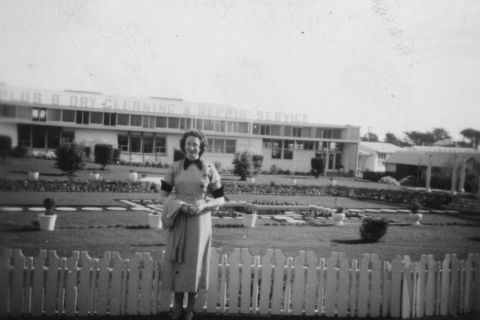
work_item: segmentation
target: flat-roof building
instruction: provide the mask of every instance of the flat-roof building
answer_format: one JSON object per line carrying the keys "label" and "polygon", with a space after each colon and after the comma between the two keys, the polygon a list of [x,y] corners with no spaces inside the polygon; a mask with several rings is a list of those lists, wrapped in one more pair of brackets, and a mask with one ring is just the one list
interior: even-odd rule
{"label": "flat-roof building", "polygon": [[208,138],[208,149],[205,156],[208,160],[221,162],[224,168],[231,168],[234,153],[246,151],[264,156],[263,169],[268,170],[275,164],[279,169],[304,172],[311,171],[310,158],[317,156],[325,158],[329,171],[356,172],[361,127],[348,125],[311,124],[308,116],[302,114],[235,108],[225,105],[189,102],[178,99],[156,97],[142,98],[124,97],[74,90],[54,91],[13,87],[1,84],[0,89],[0,134],[11,136],[13,146],[19,145],[26,146],[37,152],[51,152],[64,142],[75,142],[92,147],[98,143],[107,143],[121,150],[121,159],[134,162],[156,162],[169,163],[173,161],[174,150],[179,148],[180,136],[188,129],[196,128],[204,131]]}

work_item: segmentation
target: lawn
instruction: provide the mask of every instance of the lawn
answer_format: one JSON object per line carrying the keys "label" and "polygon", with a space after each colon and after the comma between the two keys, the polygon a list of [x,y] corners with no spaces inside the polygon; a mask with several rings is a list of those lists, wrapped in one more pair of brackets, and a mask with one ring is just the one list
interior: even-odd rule
{"label": "lawn", "polygon": [[[236,248],[249,248],[252,254],[262,254],[268,249],[281,249],[287,256],[296,256],[300,250],[312,250],[319,256],[328,257],[332,251],[345,252],[349,258],[360,258],[364,252],[379,254],[380,259],[392,260],[397,255],[407,255],[416,260],[423,254],[433,254],[438,260],[448,253],[455,253],[463,259],[468,253],[480,253],[479,220],[475,217],[432,214],[424,215],[424,226],[414,227],[405,225],[406,214],[382,215],[392,222],[385,237],[379,243],[363,243],[359,241],[359,219],[349,219],[344,227],[334,226],[327,220],[323,226],[287,226],[276,223],[269,219],[259,219],[256,227],[252,229],[240,227],[241,220],[213,218],[213,246],[224,253]],[[105,251],[119,251],[123,257],[129,257],[135,252],[151,252],[154,258],[158,258],[165,242],[165,231],[157,232],[147,228],[147,213],[142,211],[60,212],[57,222],[58,228],[53,232],[46,232],[21,230],[22,226],[28,226],[36,217],[36,213],[25,210],[21,212],[0,212],[0,248],[21,248],[27,255],[35,254],[41,249],[54,249],[62,256],[69,256],[73,250],[87,250],[93,257],[101,257]],[[156,199],[157,193],[58,193],[34,192],[30,193],[4,192],[0,194],[0,205],[39,206],[45,197],[55,197],[58,205],[79,206],[120,206],[119,200]],[[15,179],[25,179],[27,170],[34,169],[40,171],[40,179],[69,179],[56,168],[52,160],[8,159],[0,167],[0,176]],[[332,207],[335,201],[333,197],[272,196],[243,194],[239,195],[228,195],[231,200],[273,200],[294,201],[305,204],[309,203]],[[347,208],[385,208],[396,207],[389,204],[345,198],[337,198],[337,205]],[[99,171],[106,180],[126,179],[130,166],[107,166],[106,171]],[[345,178],[339,178],[337,184],[375,188],[399,188]],[[264,175],[257,178],[257,183],[292,183],[292,177]],[[317,185],[330,183],[328,178],[296,177],[299,184]],[[162,177],[165,169],[137,167],[140,173],[150,177]],[[85,170],[76,172],[76,179],[88,179],[89,173],[100,168],[96,164],[88,163]],[[238,181],[236,176],[223,175],[225,181]]]}

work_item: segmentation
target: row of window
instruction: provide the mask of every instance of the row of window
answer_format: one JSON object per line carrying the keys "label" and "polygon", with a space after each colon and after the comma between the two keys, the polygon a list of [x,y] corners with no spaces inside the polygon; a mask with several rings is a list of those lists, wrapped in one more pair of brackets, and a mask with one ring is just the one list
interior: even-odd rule
{"label": "row of window", "polygon": [[59,127],[44,126],[26,125],[18,124],[18,144],[22,146],[43,149],[47,148],[52,149],[56,149],[60,144],[72,142],[74,139],[74,132],[75,131]]}
{"label": "row of window", "polygon": [[[225,133],[234,133],[249,134],[249,123],[244,121],[234,121],[203,119],[196,119],[177,117],[155,116],[121,113],[86,111],[63,109],[54,109],[48,108],[19,106],[0,104],[0,117],[9,118],[13,118],[30,119],[34,121],[57,121],[81,124],[95,124],[107,126],[125,126],[154,129],[155,128],[163,128],[184,130],[194,128],[206,131]],[[295,137],[336,139],[341,139],[341,129],[334,129],[288,126],[253,123],[252,133],[258,135]]]}
{"label": "row of window", "polygon": [[277,149],[300,150],[316,150],[335,151],[340,152],[343,148],[343,144],[334,142],[317,142],[313,141],[291,140],[267,139],[263,139],[263,149]]}
{"label": "row of window", "polygon": [[253,134],[262,135],[295,137],[314,138],[337,139],[341,139],[341,129],[331,129],[319,128],[303,127],[285,126],[277,125],[273,125],[254,123],[252,130]]}

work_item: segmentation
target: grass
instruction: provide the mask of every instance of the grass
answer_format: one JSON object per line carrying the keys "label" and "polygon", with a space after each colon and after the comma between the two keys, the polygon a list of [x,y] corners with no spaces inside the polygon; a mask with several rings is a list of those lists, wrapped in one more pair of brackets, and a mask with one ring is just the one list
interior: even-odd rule
{"label": "grass", "polygon": [[[475,217],[454,217],[443,215],[424,215],[425,225],[418,227],[404,226],[406,215],[390,214],[383,216],[397,224],[390,225],[387,235],[378,243],[364,243],[359,240],[359,220],[348,220],[346,226],[340,227],[326,223],[322,226],[280,226],[267,219],[259,219],[256,227],[252,229],[234,227],[242,222],[238,220],[214,219],[213,246],[224,252],[229,252],[234,248],[249,248],[252,254],[262,255],[267,249],[281,249],[287,256],[296,256],[300,250],[312,250],[320,257],[328,257],[332,251],[345,252],[349,258],[359,259],[365,253],[377,253],[381,259],[392,260],[397,255],[408,255],[416,261],[423,254],[432,254],[439,260],[447,253],[455,253],[462,259],[468,254],[480,252],[479,225]],[[61,256],[69,256],[73,250],[87,250],[93,257],[101,257],[105,251],[118,251],[126,258],[137,252],[151,252],[154,258],[158,258],[165,242],[165,231],[157,232],[144,227],[147,223],[147,212],[131,211],[113,212],[109,211],[95,212],[60,212],[57,222],[58,229],[53,232],[20,231],[21,227],[30,225],[31,221],[36,219],[36,212],[0,212],[0,248],[19,248],[29,255],[34,255],[41,249],[54,249]],[[19,192],[2,192],[0,196],[0,205],[27,205],[40,206],[44,198],[54,196],[58,205],[85,206],[120,206],[119,199],[156,199],[157,193],[57,193],[34,192],[27,194]],[[39,170],[41,179],[69,179],[56,168],[52,160],[8,159],[0,165],[0,176],[14,179],[25,179],[27,170]],[[269,196],[247,195],[228,195],[232,200],[251,200],[256,199],[296,201],[302,203],[310,203],[332,207],[334,202],[334,197]],[[337,205],[347,208],[387,208],[392,206],[383,203],[369,202],[346,198],[338,198]],[[126,179],[130,166],[108,166],[106,171],[99,171],[106,180]],[[337,180],[337,184],[378,188],[399,188],[342,178]],[[291,177],[265,175],[257,178],[257,183],[292,183]],[[312,184],[327,184],[331,182],[327,178],[297,177],[297,183]],[[96,164],[88,163],[85,170],[76,172],[76,179],[88,179],[89,173],[100,168]],[[150,168],[137,168],[139,172],[151,176],[162,176],[166,169]],[[224,181],[237,181],[237,177],[224,175]],[[126,226],[138,226],[141,228],[130,228]]]}

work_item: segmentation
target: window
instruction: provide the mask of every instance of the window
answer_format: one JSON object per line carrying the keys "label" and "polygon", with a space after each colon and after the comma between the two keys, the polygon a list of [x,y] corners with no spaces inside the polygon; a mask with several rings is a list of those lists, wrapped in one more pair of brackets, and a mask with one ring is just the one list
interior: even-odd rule
{"label": "window", "polygon": [[175,129],[179,129],[180,123],[180,118],[174,117],[169,117],[168,120],[168,128]]}
{"label": "window", "polygon": [[271,125],[273,126],[270,126],[271,135],[280,136],[280,126],[275,125]]}
{"label": "window", "polygon": [[18,124],[18,145],[23,146],[30,147],[31,143],[31,127],[27,125]]}
{"label": "window", "polygon": [[263,139],[263,147],[264,149],[268,149],[272,148],[272,141],[269,139]]}
{"label": "window", "polygon": [[302,135],[302,128],[298,127],[293,127],[292,130],[292,136],[297,137],[301,137]]}
{"label": "window", "polygon": [[202,130],[203,126],[203,120],[201,119],[197,119],[196,121],[195,128],[201,130]]}
{"label": "window", "polygon": [[332,138],[335,139],[340,139],[341,137],[341,130],[339,129],[336,129],[332,130]]}
{"label": "window", "polygon": [[167,126],[167,118],[165,117],[157,116],[156,119],[156,127],[159,128],[166,128]]}
{"label": "window", "polygon": [[324,129],[323,132],[323,138],[330,139],[333,137],[332,132],[332,130],[330,129]]}
{"label": "window", "polygon": [[117,115],[117,124],[119,125],[128,126],[129,124],[130,119],[130,115],[129,114],[125,114],[119,113]]}
{"label": "window", "polygon": [[18,106],[16,110],[16,116],[17,118],[26,119],[31,119],[32,115],[32,108],[28,107]]}
{"label": "window", "polygon": [[133,115],[133,113],[130,117],[130,125],[133,126],[142,126],[142,116],[140,115]]}
{"label": "window", "polygon": [[190,129],[191,127],[191,122],[192,122],[190,118],[180,118],[180,129],[184,130],[186,129]]}
{"label": "window", "polygon": [[226,126],[226,132],[233,133],[237,132],[237,128],[238,128],[237,122],[229,121],[227,121]]}
{"label": "window", "polygon": [[318,138],[322,138],[323,136],[323,129],[321,128],[316,128],[316,130],[315,137]]}
{"label": "window", "polygon": [[214,131],[214,121],[212,120],[206,119],[202,121],[204,122],[203,125],[203,130],[208,131]]}
{"label": "window", "polygon": [[32,108],[32,120],[35,121],[46,121],[46,108]]}
{"label": "window", "polygon": [[89,122],[89,112],[87,111],[76,111],[76,123],[79,124],[88,124]]}
{"label": "window", "polygon": [[164,137],[155,137],[155,152],[165,154],[166,152],[166,138]]}
{"label": "window", "polygon": [[226,121],[217,120],[213,123],[215,123],[215,132],[225,132],[226,122]]}
{"label": "window", "polygon": [[61,128],[59,127],[48,127],[47,130],[47,147],[50,148],[56,148],[59,146],[61,138]]}
{"label": "window", "polygon": [[143,137],[143,153],[153,153],[153,137]]}
{"label": "window", "polygon": [[90,123],[93,124],[102,124],[103,122],[103,113],[101,112],[90,112]]}
{"label": "window", "polygon": [[227,153],[231,154],[235,153],[236,149],[236,140],[228,139],[211,139],[213,138],[209,139],[208,140],[207,152],[220,153]]}
{"label": "window", "polygon": [[72,143],[74,140],[74,130],[72,129],[66,129],[64,128],[61,134],[61,143]]}
{"label": "window", "polygon": [[130,152],[138,153],[141,152],[141,137],[139,136],[131,136],[130,139]]}
{"label": "window", "polygon": [[225,140],[223,139],[214,139],[214,145],[213,152],[216,153],[224,153],[225,149]]}
{"label": "window", "polygon": [[297,141],[296,144],[296,149],[303,150],[314,150],[314,142],[312,141]]}
{"label": "window", "polygon": [[293,159],[293,151],[288,149],[284,149],[283,156],[284,159]]}
{"label": "window", "polygon": [[47,120],[50,121],[60,121],[61,119],[61,109],[49,109],[47,113]]}
{"label": "window", "polygon": [[342,166],[342,154],[338,153],[336,154],[335,155],[335,169],[340,169]]}
{"label": "window", "polygon": [[290,126],[285,126],[284,129],[284,136],[292,136],[292,127]]}
{"label": "window", "polygon": [[308,127],[304,127],[303,129],[302,127],[302,131],[301,136],[304,137],[311,137],[312,135],[312,128]]}
{"label": "window", "polygon": [[104,113],[104,125],[109,126],[115,126],[116,124],[116,113]]}
{"label": "window", "polygon": [[120,135],[119,133],[118,138],[118,148],[122,151],[128,152],[129,151],[128,144],[128,136],[126,135]]}
{"label": "window", "polygon": [[282,149],[282,141],[280,140],[272,140],[272,159],[281,159]]}
{"label": "window", "polygon": [[240,133],[248,133],[248,123],[246,122],[239,122],[238,124],[238,128],[237,132]]}
{"label": "window", "polygon": [[225,153],[232,154],[234,154],[236,151],[236,140],[232,140],[229,139],[225,140]]}
{"label": "window", "polygon": [[0,117],[11,118],[15,118],[16,110],[15,106],[2,104],[4,105],[0,105]]}
{"label": "window", "polygon": [[155,126],[155,117],[153,116],[143,116],[143,127],[146,128],[154,128]]}
{"label": "window", "polygon": [[32,126],[32,147],[35,148],[45,148],[46,138],[46,127],[40,126]]}
{"label": "window", "polygon": [[270,135],[270,126],[268,125],[261,125],[260,128],[260,134],[263,135]]}
{"label": "window", "polygon": [[65,122],[75,122],[75,111],[71,110],[65,110],[65,108],[62,112],[62,121]]}

